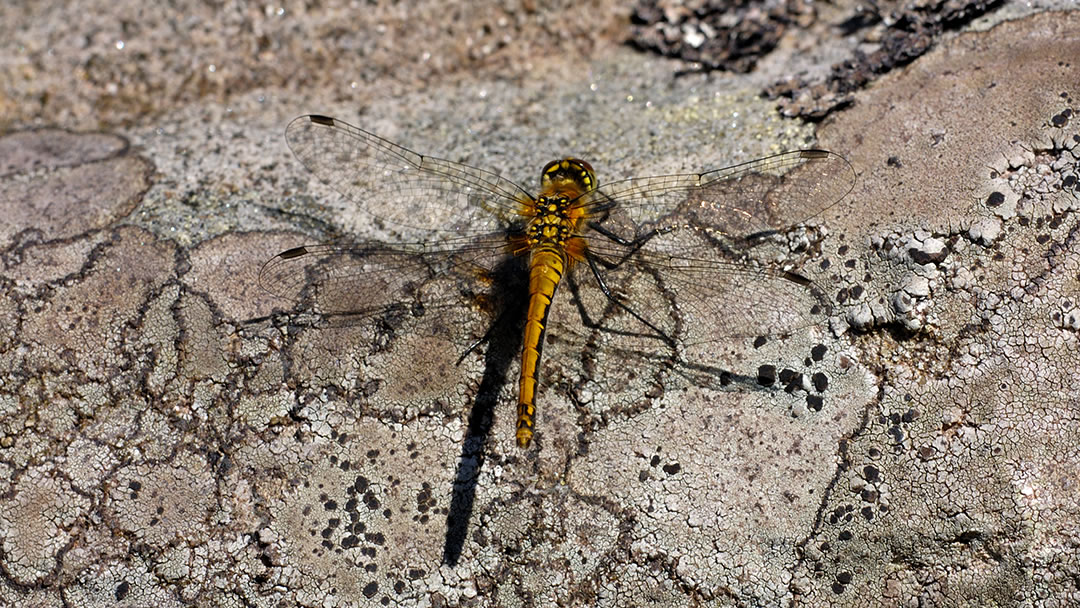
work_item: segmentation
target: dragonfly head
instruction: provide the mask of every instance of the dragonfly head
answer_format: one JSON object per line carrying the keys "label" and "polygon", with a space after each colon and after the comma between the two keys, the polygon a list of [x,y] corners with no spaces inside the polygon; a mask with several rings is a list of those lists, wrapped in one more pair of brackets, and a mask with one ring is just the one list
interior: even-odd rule
{"label": "dragonfly head", "polygon": [[541,186],[544,192],[560,192],[568,194],[571,199],[596,189],[596,182],[594,172],[590,164],[582,160],[573,158],[551,161],[544,167],[541,177]]}

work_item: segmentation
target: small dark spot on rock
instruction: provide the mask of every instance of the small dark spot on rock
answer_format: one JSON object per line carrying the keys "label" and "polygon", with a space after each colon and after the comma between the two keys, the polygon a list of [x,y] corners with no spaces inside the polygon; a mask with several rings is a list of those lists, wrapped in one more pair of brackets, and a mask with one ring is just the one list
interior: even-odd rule
{"label": "small dark spot on rock", "polygon": [[363,589],[362,593],[366,598],[371,599],[378,591],[378,586],[376,582],[369,582]]}
{"label": "small dark spot on rock", "polygon": [[908,249],[908,255],[915,263],[923,265],[941,263],[947,258],[949,251],[949,247],[942,247],[939,251],[931,252],[913,247]]}
{"label": "small dark spot on rock", "polygon": [[759,336],[754,339],[753,346],[755,349],[759,348],[767,343],[767,338],[764,336]]}
{"label": "small dark spot on rock", "polygon": [[651,459],[650,460],[650,466],[654,467],[654,468],[659,465],[660,461],[660,457],[657,455],[653,455]]}
{"label": "small dark spot on rock", "polygon": [[834,582],[831,587],[834,594],[839,595],[843,593],[845,589],[845,586],[837,582]]}
{"label": "small dark spot on rock", "polygon": [[860,511],[860,513],[867,522],[872,521],[874,517],[874,512],[871,507],[867,506],[868,507],[863,507]]}
{"label": "small dark spot on rock", "polygon": [[1004,194],[997,191],[993,191],[988,197],[986,201],[986,206],[991,208],[996,207],[1004,203],[1005,199]]}
{"label": "small dark spot on rock", "polygon": [[787,370],[792,372],[789,379],[785,384],[785,391],[790,394],[791,394],[803,388],[803,374],[791,370]]}
{"label": "small dark spot on rock", "polygon": [[820,344],[818,344],[811,349],[811,356],[813,360],[818,362],[822,361],[827,351],[827,346]]}
{"label": "small dark spot on rock", "polygon": [[901,168],[902,164],[900,160],[897,156],[890,156],[887,160],[887,166],[894,168]]}
{"label": "small dark spot on rock", "polygon": [[772,365],[761,365],[758,369],[758,376],[757,380],[760,386],[772,386],[776,380],[776,367]]}
{"label": "small dark spot on rock", "polygon": [[880,472],[875,466],[871,465],[866,465],[863,469],[863,478],[872,483],[877,483],[880,479]]}
{"label": "small dark spot on rock", "polygon": [[669,475],[673,475],[678,473],[681,469],[680,463],[673,463],[663,466],[662,470]]}
{"label": "small dark spot on rock", "polygon": [[828,377],[823,373],[818,372],[812,375],[812,383],[816,391],[820,393],[825,391],[828,386]]}
{"label": "small dark spot on rock", "polygon": [[130,590],[130,586],[128,582],[123,581],[115,588],[114,596],[117,601],[122,601],[128,594]]}
{"label": "small dark spot on rock", "polygon": [[369,491],[364,494],[364,502],[368,509],[372,511],[378,510],[381,506],[378,500],[375,496],[373,492]]}
{"label": "small dark spot on rock", "polygon": [[367,491],[369,485],[369,481],[363,476],[358,476],[354,482],[353,487],[357,493],[363,493]]}
{"label": "small dark spot on rock", "polygon": [[897,426],[893,426],[889,428],[888,433],[893,437],[894,441],[898,444],[903,442],[904,438],[904,434],[901,428]]}
{"label": "small dark spot on rock", "polygon": [[838,535],[838,539],[842,541],[846,541],[850,540],[853,536],[850,531],[844,530]]}
{"label": "small dark spot on rock", "polygon": [[807,406],[810,411],[819,412],[823,409],[823,398],[819,395],[806,395],[806,402]]}

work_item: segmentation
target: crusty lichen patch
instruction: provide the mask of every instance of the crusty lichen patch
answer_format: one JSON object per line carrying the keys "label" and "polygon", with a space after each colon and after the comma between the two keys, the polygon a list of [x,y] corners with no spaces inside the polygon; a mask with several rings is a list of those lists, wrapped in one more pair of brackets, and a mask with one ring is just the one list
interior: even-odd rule
{"label": "crusty lichen patch", "polygon": [[[1075,13],[1048,13],[961,38],[881,81],[877,88],[861,96],[845,119],[822,131],[824,141],[847,148],[863,172],[854,209],[842,229],[853,244],[836,273],[859,285],[843,289],[849,324],[864,330],[883,324],[899,327],[899,342],[875,333],[860,337],[864,361],[880,370],[882,390],[878,405],[840,454],[843,465],[811,534],[801,544],[792,589],[806,605],[902,605],[910,603],[965,605],[1014,605],[1018,600],[1060,606],[1076,603],[1076,525],[1080,512],[1077,489],[1077,382],[1080,376],[1080,338],[1074,321],[1080,269],[1077,176],[1080,172],[1080,122],[1074,119],[1080,97],[1080,17]],[[1014,52],[999,53],[1004,43]]]}

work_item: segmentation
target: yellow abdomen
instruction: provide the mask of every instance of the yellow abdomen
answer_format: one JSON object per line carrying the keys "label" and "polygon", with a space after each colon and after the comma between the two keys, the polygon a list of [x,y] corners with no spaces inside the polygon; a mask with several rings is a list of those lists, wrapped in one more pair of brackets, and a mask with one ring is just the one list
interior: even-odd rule
{"label": "yellow abdomen", "polygon": [[567,264],[564,254],[553,248],[543,248],[534,253],[530,262],[529,301],[523,339],[516,438],[518,447],[527,448],[533,435],[537,375],[548,312],[556,289],[565,271]]}

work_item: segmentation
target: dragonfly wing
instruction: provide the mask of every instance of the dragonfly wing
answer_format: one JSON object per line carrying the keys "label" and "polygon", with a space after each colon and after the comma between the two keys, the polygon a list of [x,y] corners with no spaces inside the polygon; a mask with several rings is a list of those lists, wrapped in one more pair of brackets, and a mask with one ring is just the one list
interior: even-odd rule
{"label": "dragonfly wing", "polygon": [[642,230],[689,224],[735,238],[781,229],[812,219],[842,199],[853,188],[856,175],[847,160],[837,154],[820,150],[800,150],[779,154],[705,173],[643,177],[614,182],[601,187],[591,201],[598,217],[608,216],[612,225],[624,229]]}
{"label": "dragonfly wing", "polygon": [[460,163],[418,154],[366,131],[336,119],[319,115],[305,115],[294,119],[286,128],[286,139],[295,156],[316,176],[374,216],[395,225],[445,233],[486,233],[505,226],[516,218],[521,204],[533,199],[523,188],[497,174]]}
{"label": "dragonfly wing", "polygon": [[265,263],[259,274],[260,286],[294,305],[298,311],[315,313],[332,322],[345,324],[366,322],[404,314],[418,317],[426,315],[437,323],[440,309],[457,308],[483,308],[490,286],[490,271],[507,256],[503,252],[505,235],[493,234],[484,237],[446,239],[433,242],[388,245],[380,242],[303,246],[284,251]]}
{"label": "dragonfly wing", "polygon": [[624,293],[618,294],[628,305],[667,335],[687,344],[712,341],[729,338],[781,334],[821,322],[828,311],[826,299],[821,289],[810,281],[778,264],[737,256],[707,229],[684,229],[657,236],[629,256],[627,247],[598,239],[590,241],[590,253],[606,260],[623,260],[622,264],[600,272],[608,285],[624,285]]}

